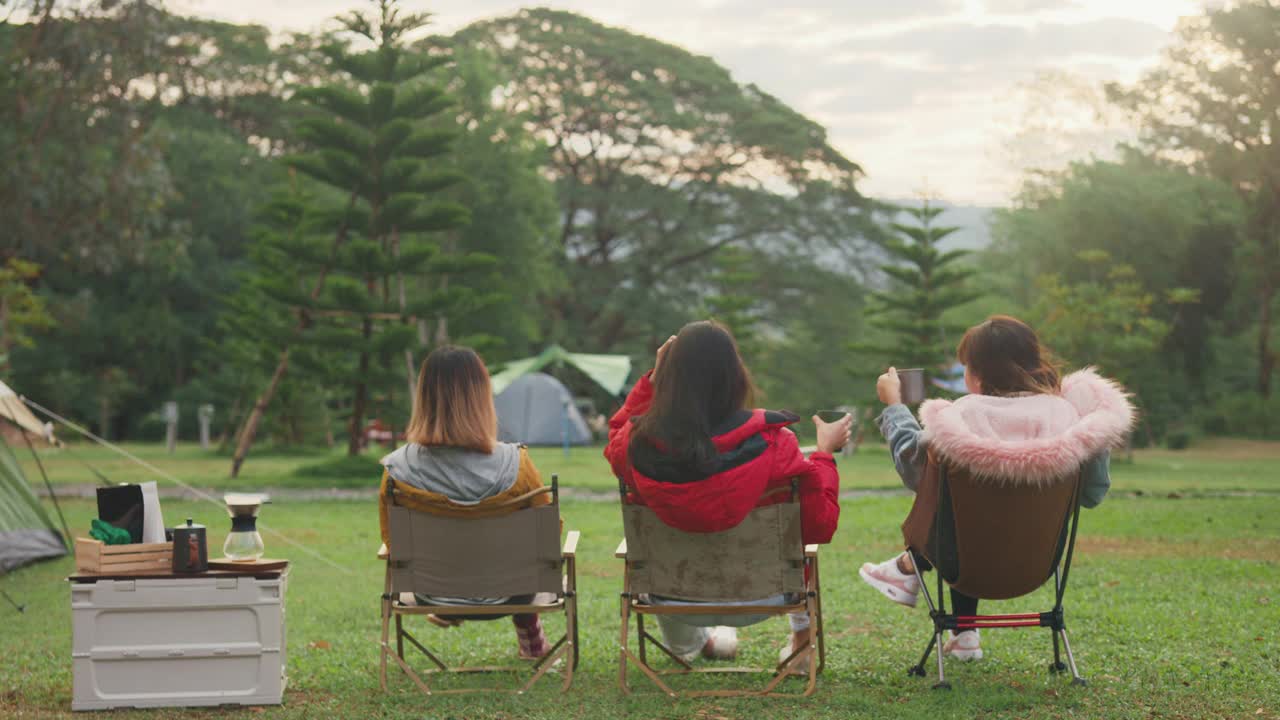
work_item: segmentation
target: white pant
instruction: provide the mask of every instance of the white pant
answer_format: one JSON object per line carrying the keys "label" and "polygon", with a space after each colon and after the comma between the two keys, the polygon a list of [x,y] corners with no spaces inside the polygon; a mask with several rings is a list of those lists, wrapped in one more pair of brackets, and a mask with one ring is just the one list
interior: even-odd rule
{"label": "white pant", "polygon": [[[676,655],[685,656],[697,653],[704,647],[709,637],[711,627],[720,626],[745,627],[767,620],[771,615],[663,615],[655,615],[661,630],[664,644]],[[745,605],[778,606],[793,604],[795,600],[783,594],[755,601],[720,603],[726,605]],[[791,632],[801,632],[809,628],[808,615],[803,612],[789,613]],[[648,601],[656,605],[696,605],[700,602],[651,597]]]}

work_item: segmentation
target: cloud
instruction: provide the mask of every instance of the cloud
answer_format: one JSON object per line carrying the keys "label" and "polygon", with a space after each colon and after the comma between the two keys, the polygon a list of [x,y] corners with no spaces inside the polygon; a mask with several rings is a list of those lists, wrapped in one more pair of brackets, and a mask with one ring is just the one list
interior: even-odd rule
{"label": "cloud", "polygon": [[952,23],[930,26],[884,36],[851,40],[848,44],[851,49],[916,55],[939,69],[1013,63],[1030,66],[1086,55],[1131,59],[1150,56],[1168,41],[1168,34],[1155,24],[1124,18],[1105,18],[1079,23],[1038,23],[1029,27],[1011,24],[970,24]]}
{"label": "cloud", "polygon": [[[596,0],[544,0],[547,5],[576,12],[711,56],[741,81],[753,83],[827,126],[834,145],[868,170],[867,190],[905,197],[925,178],[952,200],[998,202],[1009,184],[988,155],[1000,142],[1001,123],[1018,113],[1016,86],[1044,68],[1066,68],[1095,80],[1128,78],[1167,44],[1174,16],[1187,11],[1188,0],[952,0],[791,0],[654,0],[619,2]],[[286,29],[308,29],[322,26],[335,14],[368,6],[360,0],[168,0],[173,10]],[[450,32],[470,22],[507,14],[541,0],[402,0],[406,10],[435,12],[437,32]]]}

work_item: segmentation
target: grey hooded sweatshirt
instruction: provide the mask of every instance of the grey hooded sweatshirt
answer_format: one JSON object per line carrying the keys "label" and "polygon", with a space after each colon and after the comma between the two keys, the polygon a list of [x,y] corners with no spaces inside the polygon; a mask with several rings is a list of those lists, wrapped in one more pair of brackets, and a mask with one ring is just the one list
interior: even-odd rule
{"label": "grey hooded sweatshirt", "polygon": [[431,447],[410,443],[385,456],[381,461],[395,481],[443,495],[453,502],[462,505],[473,505],[512,488],[517,478],[520,462],[519,444],[498,442],[491,454],[468,449],[438,446]]}

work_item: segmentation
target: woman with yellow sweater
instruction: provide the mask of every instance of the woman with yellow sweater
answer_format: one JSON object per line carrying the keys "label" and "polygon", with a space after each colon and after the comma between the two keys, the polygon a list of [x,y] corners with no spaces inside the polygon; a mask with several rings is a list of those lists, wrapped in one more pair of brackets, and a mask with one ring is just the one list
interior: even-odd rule
{"label": "woman with yellow sweater", "polygon": [[[382,540],[389,545],[388,516],[385,500],[389,484],[394,484],[398,503],[410,509],[455,517],[485,517],[550,503],[549,495],[541,494],[516,507],[501,507],[509,501],[544,485],[524,446],[497,441],[497,419],[489,374],[481,358],[470,348],[447,346],[434,350],[421,365],[412,417],[406,432],[407,444],[381,459],[384,470],[379,502]],[[511,616],[518,635],[521,658],[539,658],[549,649],[537,614],[518,614]],[[418,596],[414,600],[421,604],[472,605],[528,604],[533,596],[489,598],[449,598]],[[457,624],[430,615],[438,625]],[[499,616],[480,615],[473,619],[492,619]]]}

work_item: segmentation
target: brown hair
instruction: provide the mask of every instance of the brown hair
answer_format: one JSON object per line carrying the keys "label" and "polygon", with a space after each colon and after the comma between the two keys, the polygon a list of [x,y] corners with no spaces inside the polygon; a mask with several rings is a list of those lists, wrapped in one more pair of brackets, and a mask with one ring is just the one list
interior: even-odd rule
{"label": "brown hair", "polygon": [[712,430],[735,412],[746,408],[753,400],[755,391],[749,372],[740,356],[734,339],[728,328],[715,321],[698,321],[683,326],[662,361],[660,371],[655,380],[653,399],[649,409],[643,416],[636,418],[630,453],[656,448],[674,461],[705,469],[715,462],[717,455],[712,439]]}
{"label": "brown hair", "polygon": [[469,347],[443,346],[430,353],[421,366],[411,419],[406,430],[406,440],[426,446],[453,446],[489,453],[493,451],[497,436],[497,418],[489,374],[481,358]]}
{"label": "brown hair", "polygon": [[966,332],[958,346],[957,357],[980,381],[982,394],[1002,396],[1025,392],[1056,394],[1061,390],[1061,377],[1056,362],[1048,350],[1041,345],[1033,329],[1018,319],[1004,315],[994,315]]}

